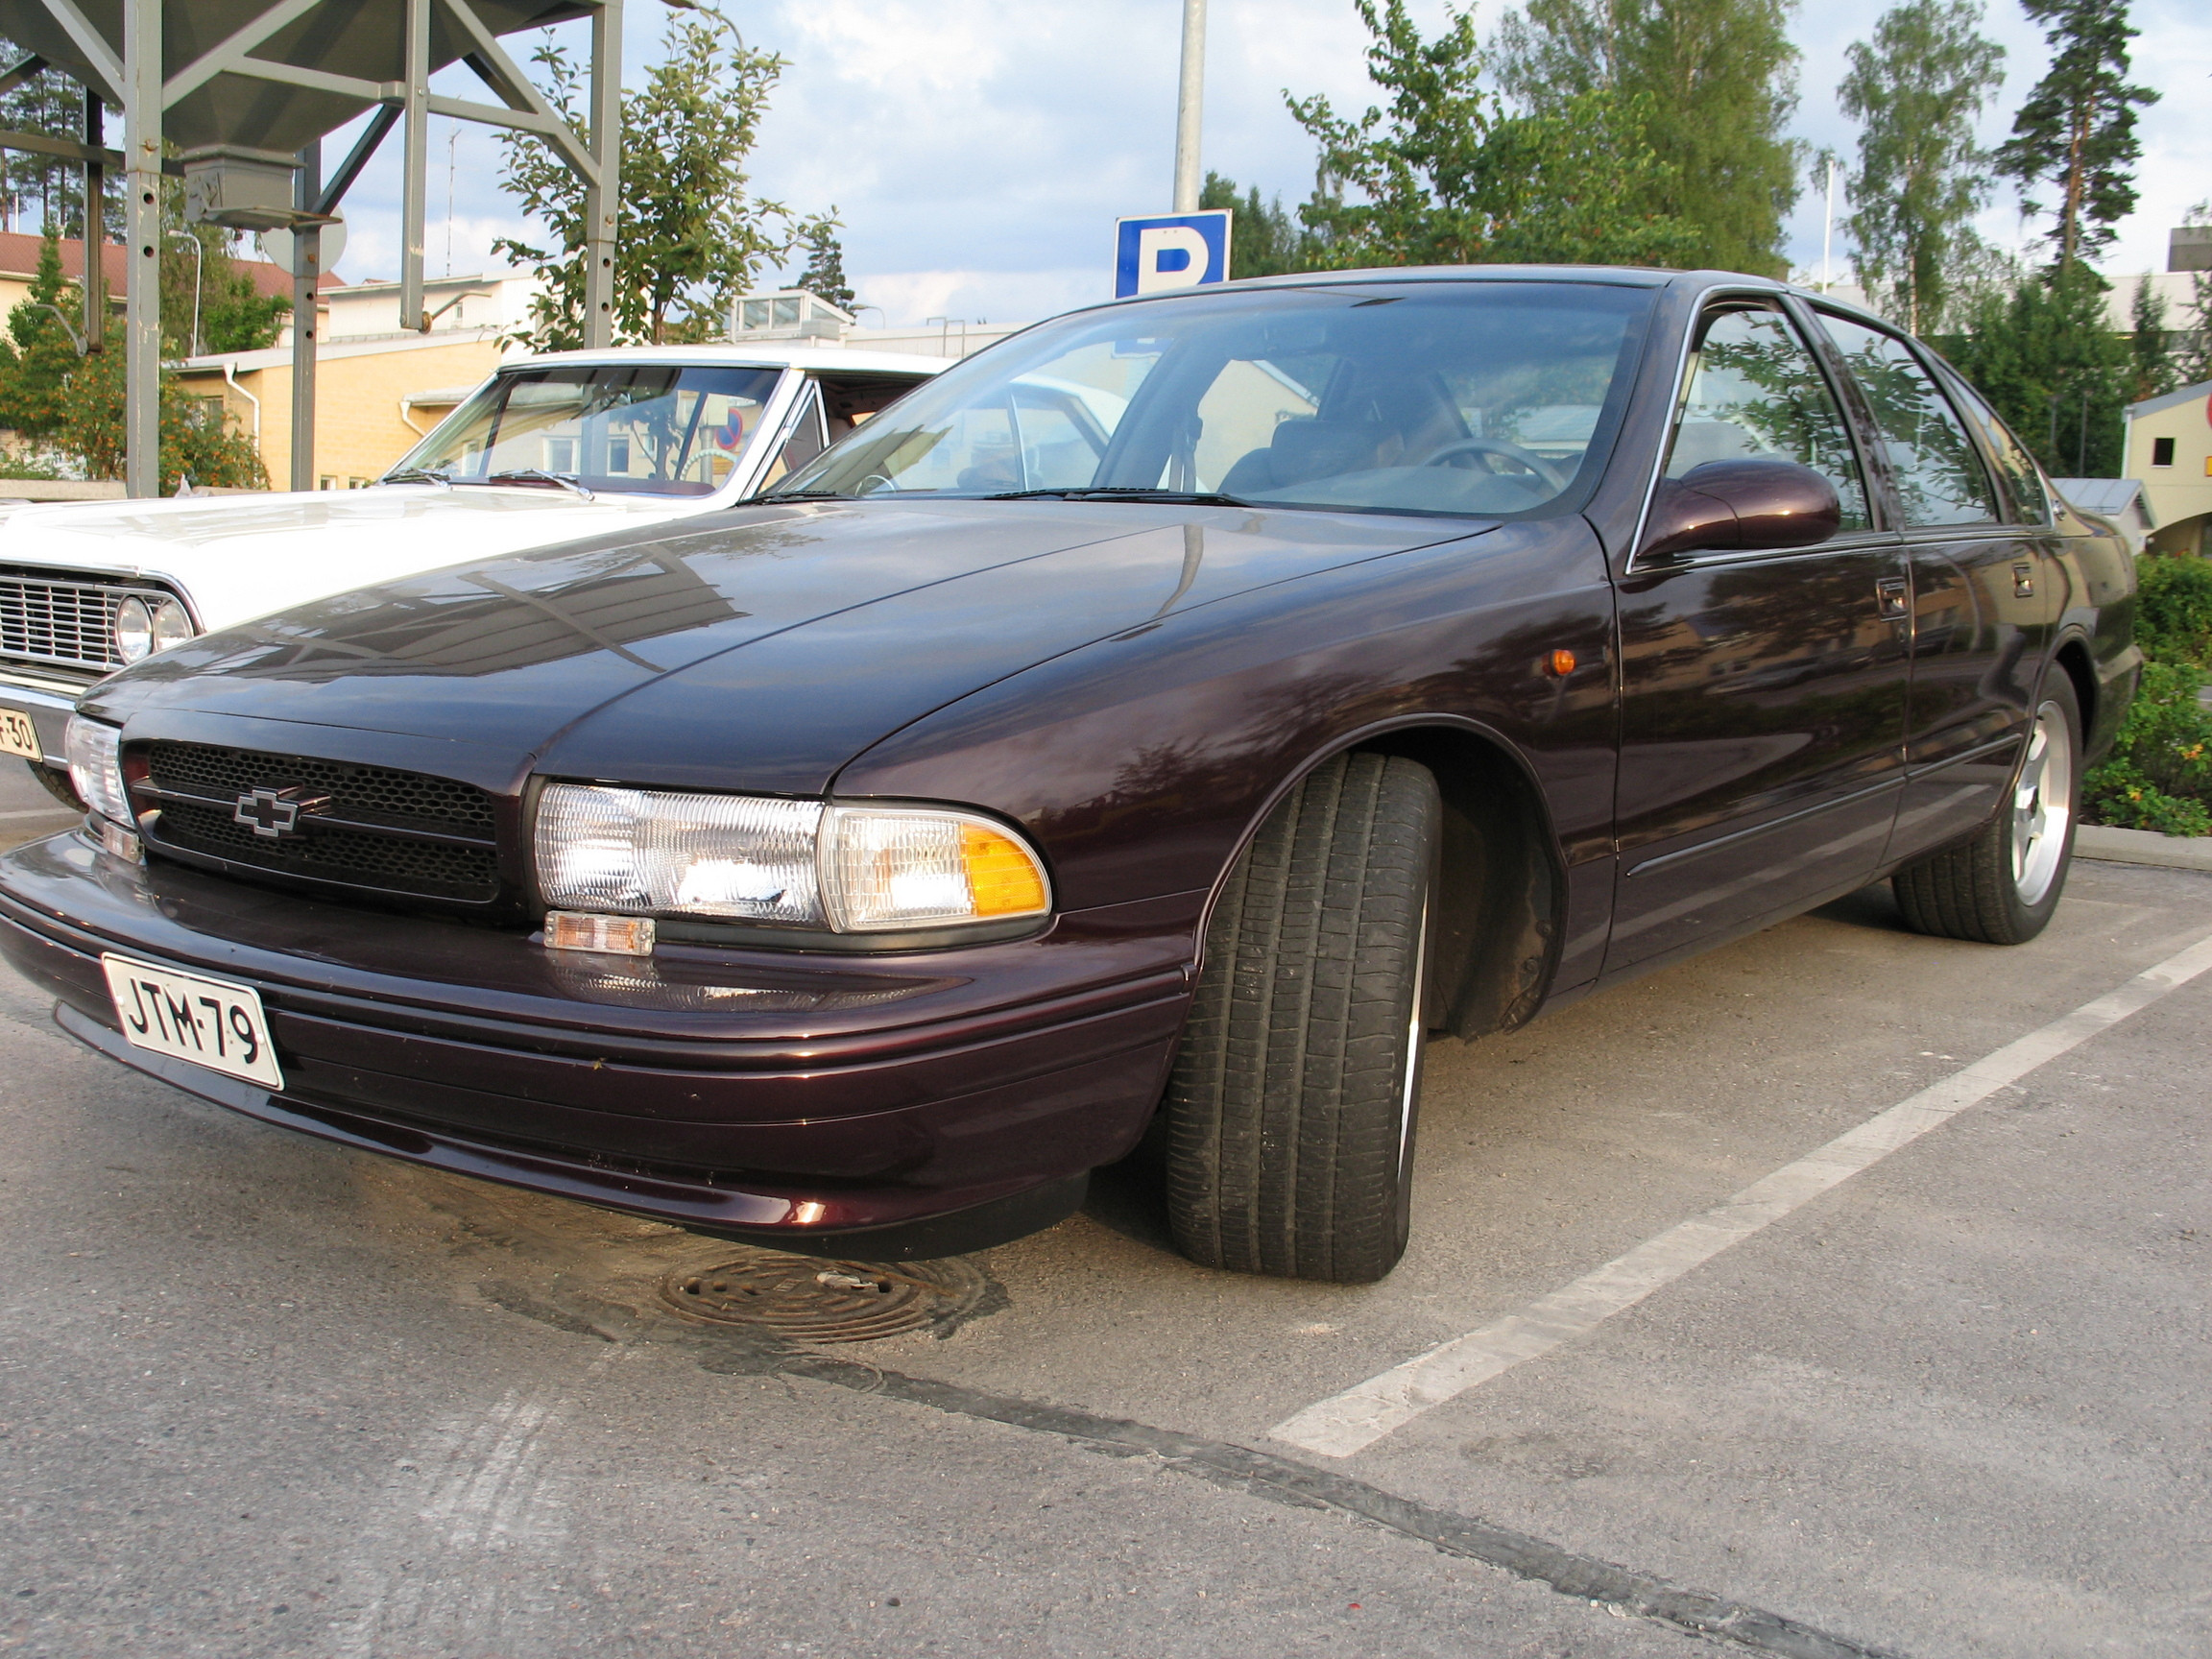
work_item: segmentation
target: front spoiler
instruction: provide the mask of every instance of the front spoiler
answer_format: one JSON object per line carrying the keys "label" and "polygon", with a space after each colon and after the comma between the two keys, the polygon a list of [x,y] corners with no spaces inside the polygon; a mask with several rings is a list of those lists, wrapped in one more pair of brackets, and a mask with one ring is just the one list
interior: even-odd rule
{"label": "front spoiler", "polygon": [[430,1167],[569,1198],[678,1225],[715,1237],[872,1262],[930,1260],[992,1247],[1056,1224],[1079,1208],[1087,1192],[1088,1171],[1004,1194],[953,1212],[840,1229],[807,1227],[806,1212],[821,1207],[790,1192],[690,1182],[474,1142],[434,1130],[392,1123],[259,1090],[252,1084],[136,1047],[62,1001],[55,1009],[55,1022],[64,1032],[91,1049],[199,1097],[265,1122]]}

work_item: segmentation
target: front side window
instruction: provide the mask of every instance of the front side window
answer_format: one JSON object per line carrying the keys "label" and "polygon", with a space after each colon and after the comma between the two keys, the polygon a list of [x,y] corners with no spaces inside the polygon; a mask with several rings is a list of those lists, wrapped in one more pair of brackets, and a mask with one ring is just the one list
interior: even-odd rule
{"label": "front side window", "polygon": [[497,482],[501,474],[551,473],[596,491],[684,495],[709,494],[732,476],[746,446],[757,437],[762,414],[782,372],[773,368],[605,364],[548,366],[501,373],[455,411],[393,469],[395,473],[434,473],[456,482]]}
{"label": "front side window", "polygon": [[2000,517],[1992,486],[1961,421],[1936,384],[1900,339],[1844,318],[1823,313],[1823,325],[1844,357],[1870,408],[1889,459],[1906,525],[1937,526],[1996,522]]}
{"label": "front side window", "polygon": [[1025,332],[934,379],[786,483],[784,491],[846,496],[914,495],[1000,496],[1088,492],[1195,494],[1277,506],[1493,516],[1545,508],[1601,469],[1650,301],[1650,290],[1595,283],[1486,281],[1368,283],[1184,296],[1079,313]]}
{"label": "front side window", "polygon": [[1784,460],[1807,467],[1831,480],[1840,503],[1842,532],[1869,527],[1865,489],[1846,423],[1818,364],[1781,313],[1761,306],[1723,311],[1708,321],[1691,367],[1665,473],[1676,480],[1701,464],[1737,459]]}

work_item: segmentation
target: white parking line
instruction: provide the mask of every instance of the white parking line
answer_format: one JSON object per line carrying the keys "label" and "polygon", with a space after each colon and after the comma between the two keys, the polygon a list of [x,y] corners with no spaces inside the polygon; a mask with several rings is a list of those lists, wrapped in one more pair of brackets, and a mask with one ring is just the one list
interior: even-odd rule
{"label": "white parking line", "polygon": [[1323,1455],[1341,1457],[1358,1453],[1422,1413],[1576,1337],[2000,1090],[2212,969],[2212,936],[2206,937],[2110,992],[1979,1060],[1745,1188],[1719,1205],[1668,1231],[1508,1316],[1454,1339],[1294,1414],[1267,1431],[1273,1438]]}
{"label": "white parking line", "polygon": [[0,821],[12,821],[35,818],[78,817],[83,815],[58,802],[50,806],[27,809],[0,811]]}

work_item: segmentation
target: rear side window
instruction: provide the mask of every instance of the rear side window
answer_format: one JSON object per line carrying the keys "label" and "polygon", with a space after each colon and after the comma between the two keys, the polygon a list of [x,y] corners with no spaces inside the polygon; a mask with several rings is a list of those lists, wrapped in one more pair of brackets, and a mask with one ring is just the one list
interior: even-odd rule
{"label": "rear side window", "polygon": [[1968,418],[1979,431],[2011,494],[2017,521],[2040,526],[2052,520],[2047,494],[2037,467],[2007,426],[1983,398],[1965,382],[1953,378],[1952,385]]}
{"label": "rear side window", "polygon": [[1900,339],[1839,317],[1824,315],[1822,320],[1864,395],[1889,456],[1906,524],[1915,527],[1997,522],[2000,517],[1991,482],[1961,421],[1936,384]]}
{"label": "rear side window", "polygon": [[1780,314],[1767,309],[1735,309],[1709,319],[1693,364],[1671,448],[1666,476],[1676,479],[1705,463],[1737,459],[1786,460],[1811,468],[1834,483],[1841,507],[1842,531],[1867,529],[1866,496],[1845,421],[1825,378],[1810,351]]}

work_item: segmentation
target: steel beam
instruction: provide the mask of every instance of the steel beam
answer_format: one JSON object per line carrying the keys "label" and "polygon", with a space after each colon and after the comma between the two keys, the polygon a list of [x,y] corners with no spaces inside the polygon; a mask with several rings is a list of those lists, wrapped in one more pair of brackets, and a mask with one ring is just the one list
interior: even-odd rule
{"label": "steel beam", "polygon": [[[0,132],[0,148],[39,154],[80,162],[88,162],[119,172],[127,165],[123,152],[89,143],[39,133],[7,130]],[[89,94],[97,103],[99,95]]]}
{"label": "steel beam", "polygon": [[83,132],[87,154],[84,158],[84,262],[81,285],[84,313],[84,334],[85,354],[104,351],[107,318],[105,266],[105,188],[110,155],[116,164],[124,158],[104,149],[104,105],[97,90],[84,89]]}
{"label": "steel beam", "polygon": [[47,60],[36,54],[31,54],[0,72],[0,96],[12,91],[47,68]]}
{"label": "steel beam", "polygon": [[388,104],[378,109],[337,170],[324,185],[312,210],[319,218],[331,215],[402,114],[400,107]]}
{"label": "steel beam", "polygon": [[427,320],[423,290],[427,191],[431,0],[405,0],[402,218],[399,318],[401,329],[427,332]]}
{"label": "steel beam", "polygon": [[[316,395],[322,226],[311,222],[294,228],[293,336],[290,489],[302,492],[315,490]],[[295,175],[295,205],[302,215],[311,215],[324,195],[320,176],[321,144],[319,140],[300,151]]]}
{"label": "steel beam", "polygon": [[252,50],[322,4],[324,0],[283,0],[205,52],[166,81],[163,90],[164,108],[173,106],[221,73],[236,71]]}
{"label": "steel beam", "polygon": [[[162,0],[122,0],[124,28],[126,192],[127,301],[125,403],[127,493],[136,499],[158,494],[160,360],[159,265],[162,175]],[[49,6],[62,7],[68,0],[48,0]]]}
{"label": "steel beam", "polygon": [[[132,36],[129,15],[132,0],[124,0],[126,50],[119,60],[100,31],[86,18],[74,0],[42,0],[47,12],[55,18],[86,60],[99,83],[94,88],[108,97],[108,101],[124,107],[129,101],[125,96],[126,63],[130,57],[129,42]],[[156,80],[158,84],[158,36],[156,36]]]}
{"label": "steel beam", "polygon": [[585,198],[585,253],[586,265],[584,344],[589,349],[612,345],[615,322],[614,251],[620,197],[622,0],[602,0],[592,19],[589,136],[596,165],[596,178],[588,178]]}

